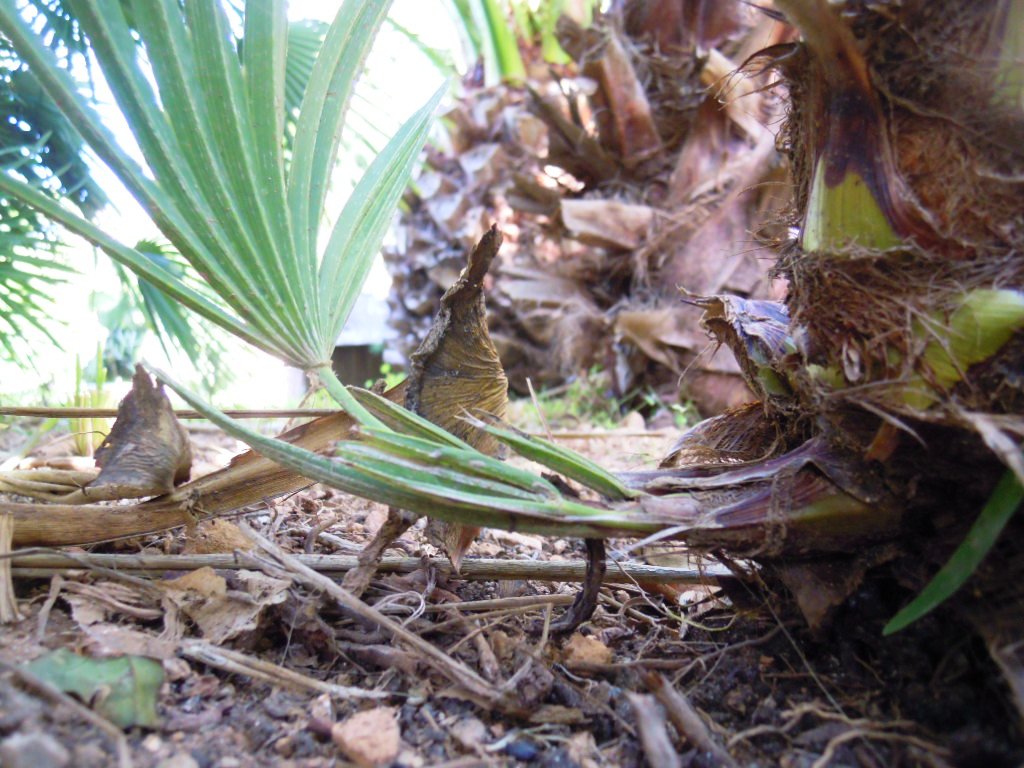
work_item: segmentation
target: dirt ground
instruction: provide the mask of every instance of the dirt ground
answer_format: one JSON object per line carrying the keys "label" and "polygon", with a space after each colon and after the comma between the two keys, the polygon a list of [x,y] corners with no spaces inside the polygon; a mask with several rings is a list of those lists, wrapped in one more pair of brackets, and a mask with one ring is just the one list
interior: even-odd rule
{"label": "dirt ground", "polygon": [[[592,621],[568,638],[544,633],[545,613],[563,611],[565,600],[551,608],[551,596],[572,595],[577,585],[526,581],[475,581],[447,578],[428,568],[412,574],[380,576],[365,599],[497,687],[507,686],[528,717],[517,717],[483,706],[442,678],[418,653],[339,609],[333,600],[270,572],[157,573],[158,590],[96,572],[66,572],[61,581],[15,576],[23,619],[0,630],[0,661],[17,666],[60,648],[95,655],[135,651],[163,658],[164,681],[158,695],[159,725],[126,731],[131,763],[137,766],[224,768],[377,764],[400,766],[659,766],[788,766],[1017,766],[1024,763],[1020,721],[981,642],[940,615],[884,641],[880,629],[906,596],[876,579],[865,584],[822,636],[814,638],[784,595],[753,582],[643,590],[639,585],[607,585]],[[13,768],[115,766],[115,741],[75,707],[49,700],[6,667],[0,669],[0,764]],[[292,497],[242,511],[237,518],[290,552],[354,554],[384,520],[385,508],[314,485]],[[643,423],[633,418],[613,436],[565,442],[614,470],[649,467],[673,442],[669,431],[639,436]],[[582,559],[581,543],[487,530],[468,556],[528,560]],[[95,547],[94,551],[167,554],[229,547],[235,532],[221,525]],[[195,640],[349,690],[322,693],[296,682],[202,661],[179,650]],[[680,724],[649,696],[660,675],[697,714],[697,724]],[[203,466],[213,469],[238,447],[207,430],[192,432]],[[423,535],[422,523],[400,539],[394,555],[437,555]],[[683,564],[686,554],[661,547],[657,557],[661,563]],[[194,592],[166,585],[185,575]],[[612,541],[608,551],[623,553],[629,542]],[[653,553],[640,549],[627,556],[640,561]]]}

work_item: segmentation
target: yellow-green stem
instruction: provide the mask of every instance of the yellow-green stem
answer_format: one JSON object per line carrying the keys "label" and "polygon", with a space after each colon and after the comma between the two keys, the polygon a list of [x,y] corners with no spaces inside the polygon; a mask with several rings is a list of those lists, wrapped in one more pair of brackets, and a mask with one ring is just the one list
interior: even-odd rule
{"label": "yellow-green stem", "polygon": [[324,364],[310,370],[310,373],[315,373],[330,396],[354,419],[362,426],[373,427],[386,431],[390,431],[386,425],[360,404],[348,389],[337,377],[330,365]]}

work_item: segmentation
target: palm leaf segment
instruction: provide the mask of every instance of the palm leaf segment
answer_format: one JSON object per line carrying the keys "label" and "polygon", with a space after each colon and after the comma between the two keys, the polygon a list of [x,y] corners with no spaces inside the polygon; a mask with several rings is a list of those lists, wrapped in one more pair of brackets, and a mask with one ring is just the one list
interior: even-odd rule
{"label": "palm leaf segment", "polygon": [[406,122],[367,170],[353,192],[321,251],[317,237],[347,107],[358,73],[386,13],[389,2],[346,0],[329,29],[313,68],[298,115],[289,166],[285,165],[287,18],[284,0],[265,0],[246,4],[243,47],[238,45],[221,5],[213,0],[81,0],[73,8],[149,166],[144,168],[125,151],[10,1],[0,4],[0,30],[94,151],[112,168],[169,240],[220,297],[215,301],[142,253],[123,244],[57,202],[10,174],[0,174],[0,191],[29,204],[106,251],[113,258],[203,316],[262,349],[306,370],[323,369],[367,272],[426,135],[440,92]]}

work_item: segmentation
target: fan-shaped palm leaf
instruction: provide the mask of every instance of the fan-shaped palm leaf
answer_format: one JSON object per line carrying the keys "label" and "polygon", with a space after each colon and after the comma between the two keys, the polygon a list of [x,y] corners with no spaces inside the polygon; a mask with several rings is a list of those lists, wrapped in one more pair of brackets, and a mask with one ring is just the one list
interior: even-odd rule
{"label": "fan-shaped palm leaf", "polygon": [[254,345],[308,371],[317,372],[346,408],[362,412],[330,371],[330,352],[366,275],[425,137],[439,94],[404,124],[358,182],[322,251],[317,236],[349,100],[360,68],[390,3],[346,0],[329,28],[310,75],[297,119],[290,166],[284,166],[287,21],[284,0],[246,4],[243,45],[238,47],[223,9],[215,0],[128,1],[131,24],[118,0],[84,0],[74,8],[114,95],[147,161],[145,169],[127,154],[49,51],[9,2],[0,5],[0,28],[55,102],[144,207],[167,238],[219,296],[215,302],[176,275],[9,174],[0,175],[0,191],[25,201],[91,242],[177,300]]}

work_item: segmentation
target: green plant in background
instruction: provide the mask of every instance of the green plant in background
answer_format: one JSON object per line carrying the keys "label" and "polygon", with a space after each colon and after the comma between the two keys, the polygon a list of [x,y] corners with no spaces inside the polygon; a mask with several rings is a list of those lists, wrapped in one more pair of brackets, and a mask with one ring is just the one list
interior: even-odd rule
{"label": "green plant in background", "polygon": [[[567,14],[586,27],[590,24],[594,11],[599,5],[598,0],[548,0],[538,3],[525,0],[448,0],[449,12],[459,36],[463,54],[470,70],[477,62],[484,69],[483,76],[486,83],[507,82],[521,85],[527,74],[520,48],[520,40],[540,46],[544,61],[553,64],[568,64],[571,60],[557,40],[555,26],[560,16]],[[393,19],[388,23],[406,37],[445,75],[459,74],[450,54],[428,46],[415,34]]]}
{"label": "green plant in background", "polygon": [[[75,383],[74,394],[67,406],[77,408],[96,408],[109,407],[110,401],[109,393],[103,390],[106,383],[106,371],[102,348],[97,348],[93,367],[93,381],[86,381],[87,374],[77,354],[75,358]],[[93,417],[76,417],[68,420],[74,448],[77,455],[91,457],[109,433],[111,423],[109,419]]]}
{"label": "green plant in background", "polygon": [[[6,38],[0,36],[0,101],[5,117],[0,123],[0,174],[14,171],[38,188],[40,194],[67,200],[89,217],[106,204],[106,197],[91,177],[84,155],[84,143],[73,126],[25,68]],[[24,341],[32,328],[56,346],[48,305],[51,288],[66,279],[74,270],[57,260],[61,242],[50,222],[21,200],[0,194],[0,357],[23,364],[26,359]],[[72,17],[58,3],[33,0],[26,5],[36,11],[35,23],[60,68],[70,70],[74,62],[83,60],[89,45]]]}
{"label": "green plant in background", "polygon": [[[630,410],[636,410],[646,417],[663,410],[671,412],[674,424],[680,429],[688,428],[701,419],[692,402],[667,402],[653,390],[632,391],[618,397],[613,393],[608,373],[599,366],[594,366],[572,377],[568,383],[562,386],[537,392],[536,399],[543,422],[549,425],[574,426],[582,424],[590,424],[602,429],[610,430],[620,426],[624,413]],[[543,423],[530,424],[531,401],[521,400],[523,422],[533,428],[543,427]]]}
{"label": "green plant in background", "polygon": [[[153,330],[169,360],[177,352],[185,355],[196,366],[208,391],[216,390],[231,380],[232,372],[220,365],[224,347],[219,329],[201,325],[200,319],[147,280],[138,278],[115,261],[115,267],[121,279],[120,299],[114,307],[100,314],[100,319],[108,334],[104,350],[104,361],[110,374],[127,379],[132,377],[140,346],[147,330]],[[142,240],[135,245],[135,249],[200,292],[209,291],[193,268],[168,244]]]}
{"label": "green plant in background", "polygon": [[[39,191],[76,208],[84,217],[91,218],[111,203],[93,176],[82,137],[18,56],[7,39],[0,36],[0,98],[8,117],[0,125],[0,170],[13,173],[35,185]],[[39,353],[39,346],[15,348],[18,341],[24,341],[29,325],[39,331],[56,349],[61,347],[49,306],[51,289],[74,273],[72,247],[64,242],[65,236],[49,219],[13,196],[0,196],[0,356],[23,366]],[[183,309],[122,269],[118,269],[123,294],[117,310],[101,320],[112,333],[107,345],[123,355],[137,348],[148,328],[154,332],[164,348],[178,347],[198,362],[208,384],[215,381],[212,364],[220,348],[197,335]],[[28,0],[21,10],[56,58],[56,62],[90,98],[96,94],[89,57],[91,47],[71,8],[59,0]],[[313,29],[295,32],[296,45],[288,63],[286,103],[297,108],[311,65],[304,53],[319,46]],[[143,324],[126,321],[138,308],[145,314]],[[109,364],[115,363],[117,354],[105,354]],[[154,252],[152,248],[137,247],[144,252]]]}
{"label": "green plant in background", "polygon": [[[379,371],[379,380],[383,380],[385,389],[390,389],[398,385],[407,377],[403,371],[395,369],[390,363],[385,362],[381,364]],[[366,380],[364,388],[370,389],[377,383],[376,380]],[[381,349],[377,344],[371,350],[376,353],[380,353]]]}
{"label": "green plant in background", "polygon": [[424,141],[440,92],[406,122],[371,164],[357,184],[322,249],[317,238],[348,104],[367,52],[390,3],[346,0],[330,26],[310,74],[287,158],[285,132],[287,21],[284,0],[247,4],[243,17],[243,45],[233,36],[225,11],[213,0],[130,2],[131,25],[120,1],[92,0],[76,5],[77,16],[116,99],[149,164],[145,169],[127,154],[11,3],[0,3],[0,30],[98,155],[136,197],[167,238],[209,286],[216,299],[135,248],[129,247],[11,174],[0,175],[0,191],[29,204],[97,246],[175,300],[255,346],[319,377],[332,395],[349,410],[370,418],[340,383],[329,366],[334,343],[358,293]]}

